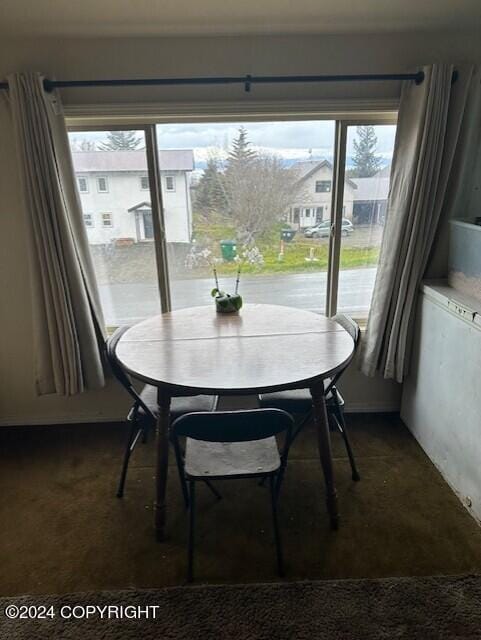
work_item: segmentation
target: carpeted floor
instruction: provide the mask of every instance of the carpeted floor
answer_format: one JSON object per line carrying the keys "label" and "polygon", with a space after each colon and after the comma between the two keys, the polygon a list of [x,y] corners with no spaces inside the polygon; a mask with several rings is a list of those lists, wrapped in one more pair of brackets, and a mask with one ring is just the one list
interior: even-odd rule
{"label": "carpeted floor", "polygon": [[[205,586],[163,589],[158,591],[133,591],[73,594],[68,596],[4,599],[0,600],[0,640],[47,640],[58,638],[65,640],[117,640],[142,639],[183,640],[229,638],[240,640],[363,640],[469,640],[481,639],[481,576],[436,578],[403,578],[378,580],[306,582],[276,584]],[[44,619],[28,619],[37,612],[40,603],[46,607]],[[4,612],[14,617],[19,610],[27,619],[8,619]]]}
{"label": "carpeted floor", "polygon": [[[155,542],[152,525],[154,443],[140,444],[133,457],[123,501],[114,497],[125,433],[123,425],[96,424],[79,426],[0,428],[0,595],[64,593],[68,592],[156,588],[182,584],[185,578],[186,516],[182,506],[175,466],[169,470],[168,540],[164,545]],[[288,581],[314,579],[366,578],[481,573],[481,531],[440,476],[398,418],[392,415],[349,415],[350,433],[363,480],[353,484],[341,436],[332,434],[336,474],[342,520],[339,532],[330,531],[324,505],[322,476],[318,460],[315,430],[307,427],[293,448],[281,497],[281,516]],[[199,487],[198,534],[196,556],[196,574],[198,582],[217,583],[269,582],[277,579],[267,490],[250,480],[219,484],[224,499],[217,503],[206,488]]]}

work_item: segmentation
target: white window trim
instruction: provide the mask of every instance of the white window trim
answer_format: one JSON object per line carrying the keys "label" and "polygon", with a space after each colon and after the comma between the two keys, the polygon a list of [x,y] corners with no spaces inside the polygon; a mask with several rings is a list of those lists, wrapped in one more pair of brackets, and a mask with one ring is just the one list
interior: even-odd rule
{"label": "white window trim", "polygon": [[[109,183],[108,176],[103,175],[101,176],[97,176],[96,178],[97,192],[100,193],[109,193]],[[99,182],[101,179],[105,180],[106,188],[105,190],[101,190],[99,186]]]}
{"label": "white window trim", "polygon": [[[320,179],[322,180],[316,180],[315,183],[315,192],[318,193],[331,193],[332,191],[332,180],[324,179]],[[329,183],[329,188],[325,190],[320,189],[318,192],[317,188],[317,184],[321,184],[324,183]]]}
{"label": "white window trim", "polygon": [[[84,194],[89,193],[89,184],[88,177],[86,176],[76,176],[77,180],[77,186],[79,194]],[[80,187],[80,180],[84,180],[85,181],[86,189],[81,191]]]}
{"label": "white window trim", "polygon": [[[166,192],[167,192],[171,193],[176,192],[176,176],[174,175],[165,175],[164,178],[165,188]],[[167,187],[168,181],[170,178],[172,181],[173,188],[170,189]]]}
{"label": "white window trim", "polygon": [[[140,176],[140,189],[143,191],[148,191],[149,189],[149,176],[147,175],[142,175],[144,176]],[[147,185],[146,187],[142,186],[143,184],[143,180],[146,179],[147,181]]]}
{"label": "white window trim", "polygon": [[[95,221],[94,214],[90,213],[83,213],[83,216],[84,224],[87,229],[95,227]],[[86,224],[85,220],[86,216],[88,216],[90,220],[90,224]]]}
{"label": "white window trim", "polygon": [[[113,213],[109,212],[101,212],[100,215],[101,224],[102,228],[107,228],[109,229],[114,227],[114,218]],[[104,216],[110,216],[110,220],[111,224],[105,225],[104,222],[105,219]]]}

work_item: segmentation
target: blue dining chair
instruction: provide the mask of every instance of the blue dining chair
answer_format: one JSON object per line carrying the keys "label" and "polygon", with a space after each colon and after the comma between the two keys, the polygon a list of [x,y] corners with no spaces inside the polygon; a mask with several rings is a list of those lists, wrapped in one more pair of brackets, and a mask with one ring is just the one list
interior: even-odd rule
{"label": "blue dining chair", "polygon": [[[145,442],[150,431],[155,429],[159,411],[157,396],[157,388],[150,385],[145,385],[140,393],[135,389],[129,376],[119,362],[116,355],[116,349],[119,341],[129,327],[124,326],[117,329],[114,333],[106,342],[106,354],[113,374],[120,383],[133,399],[133,404],[127,416],[127,421],[130,426],[124,453],[120,477],[116,497],[123,497],[126,478],[130,457],[140,438]],[[171,421],[184,414],[195,411],[215,411],[217,404],[217,396],[198,395],[196,396],[173,397],[171,401],[170,413]],[[188,497],[184,492],[184,500],[187,505]]]}
{"label": "blue dining chair", "polygon": [[[352,318],[345,314],[338,314],[332,318],[345,329],[351,336],[354,342],[354,349],[351,356],[341,369],[333,377],[324,380],[324,391],[328,416],[342,435],[350,463],[353,481],[359,481],[360,477],[355,460],[347,429],[344,412],[345,402],[337,386],[339,380],[351,362],[359,345],[361,334],[359,326]],[[293,437],[296,437],[304,426],[312,418],[312,399],[309,389],[299,389],[263,394],[259,395],[259,405],[263,408],[271,407],[281,409],[302,417],[298,423]]]}
{"label": "blue dining chair", "polygon": [[[277,409],[246,410],[191,413],[181,416],[174,421],[171,428],[176,459],[184,491],[188,496],[189,524],[187,581],[192,582],[194,574],[195,482],[204,481],[207,475],[210,480],[218,480],[248,478],[260,478],[269,480],[278,572],[280,576],[284,575],[283,556],[278,522],[277,503],[292,438],[293,418],[287,412]],[[283,445],[279,451],[276,436],[284,433]],[[185,451],[180,446],[180,438],[185,438]]]}

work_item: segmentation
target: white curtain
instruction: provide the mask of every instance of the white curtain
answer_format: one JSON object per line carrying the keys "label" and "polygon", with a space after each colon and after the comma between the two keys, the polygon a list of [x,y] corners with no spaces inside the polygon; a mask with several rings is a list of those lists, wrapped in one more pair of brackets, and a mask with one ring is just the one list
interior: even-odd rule
{"label": "white curtain", "polygon": [[43,87],[43,78],[38,72],[9,75],[9,100],[12,116],[29,231],[29,252],[33,302],[36,388],[39,395],[52,393],[71,395],[104,385],[102,350],[104,326],[75,180],[67,133],[60,99],[57,94],[47,94]]}
{"label": "white curtain", "polygon": [[466,136],[461,134],[465,128],[468,97],[472,86],[474,69],[469,65],[459,69],[457,81],[452,83],[454,66],[445,64],[436,64],[424,68],[425,78],[420,86],[408,81],[402,89],[384,235],[371,307],[360,359],[361,370],[370,377],[378,370],[385,377],[402,382],[408,368],[414,306],[420,283],[425,273],[444,207],[453,200],[452,193],[466,185],[460,184],[461,177],[456,169],[461,164],[458,158],[464,153],[461,143]]}

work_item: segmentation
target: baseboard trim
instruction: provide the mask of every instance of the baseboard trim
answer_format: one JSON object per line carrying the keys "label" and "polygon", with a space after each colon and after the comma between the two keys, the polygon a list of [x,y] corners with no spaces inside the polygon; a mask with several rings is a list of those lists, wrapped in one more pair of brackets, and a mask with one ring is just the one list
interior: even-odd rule
{"label": "baseboard trim", "polygon": [[[42,426],[66,424],[112,423],[117,423],[124,422],[126,417],[125,414],[106,415],[78,414],[73,415],[69,414],[63,415],[31,417],[33,416],[4,416],[0,418],[0,427],[25,426]],[[346,413],[399,413],[400,407],[391,403],[361,403],[351,402],[346,405]]]}
{"label": "baseboard trim", "polygon": [[400,408],[399,404],[387,403],[353,403],[351,402],[345,405],[345,412],[349,414],[352,413],[400,413]]}
{"label": "baseboard trim", "polygon": [[107,423],[118,423],[125,422],[126,418],[126,414],[113,416],[103,415],[88,415],[78,414],[70,415],[59,415],[51,417],[46,416],[38,417],[15,417],[4,416],[0,418],[0,427],[25,426],[43,426],[69,424],[84,424]]}

